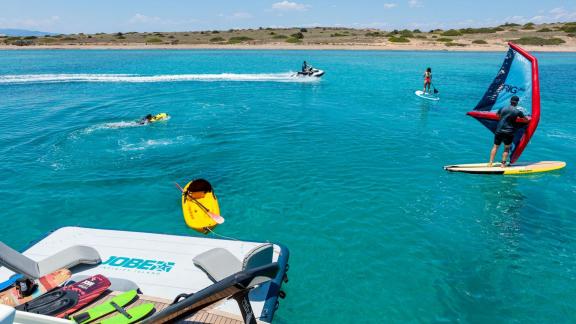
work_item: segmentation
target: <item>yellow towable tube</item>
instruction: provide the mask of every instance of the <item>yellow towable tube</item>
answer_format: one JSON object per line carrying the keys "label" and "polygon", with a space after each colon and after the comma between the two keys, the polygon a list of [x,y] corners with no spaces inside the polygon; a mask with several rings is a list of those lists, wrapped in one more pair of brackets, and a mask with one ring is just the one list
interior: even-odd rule
{"label": "yellow towable tube", "polygon": [[206,234],[218,225],[224,222],[224,220],[220,215],[220,211],[218,201],[210,183],[203,179],[197,179],[190,182],[183,188],[182,199],[182,207],[185,223],[186,221],[187,226],[201,233]]}
{"label": "yellow towable tube", "polygon": [[166,119],[167,117],[168,119],[168,115],[165,113],[160,113],[152,117],[152,120],[151,118],[150,122],[154,122]]}

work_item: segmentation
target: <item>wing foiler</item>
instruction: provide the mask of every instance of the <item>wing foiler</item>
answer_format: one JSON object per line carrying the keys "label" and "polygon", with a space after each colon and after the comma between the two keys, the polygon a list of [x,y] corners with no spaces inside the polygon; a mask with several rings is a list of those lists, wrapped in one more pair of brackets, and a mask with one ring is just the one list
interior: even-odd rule
{"label": "wing foiler", "polygon": [[489,167],[485,163],[450,165],[443,167],[448,171],[482,174],[523,174],[552,171],[565,167],[566,163],[558,161],[547,161],[532,163],[515,164],[526,147],[537,128],[540,118],[540,95],[537,59],[529,53],[515,44],[509,42],[509,49],[501,67],[496,76],[475,108],[466,114],[473,117],[494,133],[499,119],[497,113],[499,109],[508,105],[512,96],[517,96],[521,99],[519,107],[527,118],[519,118],[515,121],[522,126],[515,132],[510,154],[510,166],[504,167],[499,164]]}

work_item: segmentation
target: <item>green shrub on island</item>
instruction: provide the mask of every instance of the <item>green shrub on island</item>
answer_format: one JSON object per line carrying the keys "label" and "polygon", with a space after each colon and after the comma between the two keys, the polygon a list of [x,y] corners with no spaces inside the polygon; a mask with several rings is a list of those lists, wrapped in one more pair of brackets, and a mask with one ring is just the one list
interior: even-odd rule
{"label": "green shrub on island", "polygon": [[8,37],[4,39],[4,43],[10,45],[8,44],[12,44],[15,41],[21,40],[21,37]]}
{"label": "green shrub on island", "polygon": [[33,40],[39,38],[35,36],[27,36],[23,38],[26,40]]}
{"label": "green shrub on island", "polygon": [[499,31],[503,31],[503,29],[498,27],[494,28],[468,28],[460,29],[459,32],[463,34],[478,34],[495,33]]}
{"label": "green shrub on island", "polygon": [[228,42],[230,44],[236,44],[254,40],[255,39],[245,36],[234,36],[236,37],[231,37]]}
{"label": "green shrub on island", "polygon": [[211,42],[223,42],[226,40],[222,37],[214,37],[209,40]]}
{"label": "green shrub on island", "polygon": [[297,39],[303,39],[304,37],[303,33],[302,32],[298,32],[293,34],[290,36]]}
{"label": "green shrub on island", "polygon": [[415,29],[411,32],[416,33],[422,33],[419,29]]}
{"label": "green shrub on island", "polygon": [[[58,39],[50,38],[43,38],[38,41],[41,43],[45,43],[45,44],[49,43],[53,43],[59,41]],[[90,38],[90,36],[87,37]]]}
{"label": "green shrub on island", "polygon": [[367,37],[382,37],[386,36],[382,33],[377,31],[373,32],[369,32],[364,35]]}
{"label": "green shrub on island", "polygon": [[454,29],[451,29],[446,31],[440,34],[443,36],[460,36],[463,34],[459,31]]}
{"label": "green shrub on island", "polygon": [[301,28],[300,31],[302,33],[307,32],[309,31],[305,28]]}
{"label": "green shrub on island", "polygon": [[154,37],[155,38],[152,38],[146,39],[146,43],[162,43],[163,41],[162,39]]}
{"label": "green shrub on island", "polygon": [[457,43],[445,43],[445,46],[453,47],[451,46],[463,47],[468,46],[467,44]]}
{"label": "green shrub on island", "polygon": [[537,30],[537,32],[552,32],[552,30],[548,28],[544,28]]}
{"label": "green shrub on island", "polygon": [[216,34],[221,33],[217,30],[213,30],[212,33],[212,34]]}
{"label": "green shrub on island", "polygon": [[331,34],[330,37],[343,37],[347,36],[347,35],[339,33],[333,33],[335,34]]}
{"label": "green shrub on island", "polygon": [[444,42],[449,43],[447,42],[451,42],[455,39],[447,38],[437,38],[436,41],[440,42]]}
{"label": "green shrub on island", "polygon": [[28,46],[33,45],[33,41],[29,40],[16,40],[12,42],[11,45],[20,46]]}
{"label": "green shrub on island", "polygon": [[572,33],[567,34],[568,37],[576,37],[576,34]]}
{"label": "green shrub on island", "polygon": [[411,41],[408,38],[404,37],[397,37],[393,36],[388,38],[388,41],[394,43],[408,43]]}
{"label": "green shrub on island", "polygon": [[565,43],[565,41],[559,38],[554,38],[554,37],[546,39],[545,38],[535,37],[521,37],[520,39],[512,40],[510,41],[517,44],[524,45],[559,45]]}
{"label": "green shrub on island", "polygon": [[576,24],[572,23],[568,23],[559,29],[567,33],[572,33],[576,32]]}
{"label": "green shrub on island", "polygon": [[271,38],[276,39],[286,39],[289,37],[285,35],[276,35]]}
{"label": "green shrub on island", "polygon": [[60,40],[65,41],[70,41],[77,40],[76,38],[72,37],[65,37]]}
{"label": "green shrub on island", "polygon": [[428,38],[424,35],[416,35],[415,38],[422,39],[426,39]]}
{"label": "green shrub on island", "polygon": [[504,24],[499,26],[502,27],[516,27],[520,26],[520,24],[512,23],[505,22],[507,23]]}
{"label": "green shrub on island", "polygon": [[475,40],[471,42],[474,44],[489,44],[484,40]]}
{"label": "green shrub on island", "polygon": [[291,43],[301,43],[301,40],[296,38],[291,37],[285,40],[287,41],[284,42]]}
{"label": "green shrub on island", "polygon": [[523,25],[522,29],[525,30],[531,30],[535,29],[534,27],[534,23],[527,23]]}
{"label": "green shrub on island", "polygon": [[414,35],[412,31],[405,29],[399,32],[401,38],[402,37],[409,38],[414,37]]}

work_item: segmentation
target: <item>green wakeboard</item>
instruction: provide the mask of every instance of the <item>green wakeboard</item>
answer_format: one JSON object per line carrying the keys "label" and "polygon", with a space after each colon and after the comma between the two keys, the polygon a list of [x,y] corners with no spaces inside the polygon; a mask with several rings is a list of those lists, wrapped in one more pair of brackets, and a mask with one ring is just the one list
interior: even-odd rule
{"label": "green wakeboard", "polygon": [[122,313],[110,318],[104,320],[99,323],[101,324],[128,324],[136,322],[144,318],[150,314],[154,309],[154,303],[147,303],[128,309],[124,310],[125,315]]}
{"label": "green wakeboard", "polygon": [[131,302],[136,298],[137,294],[136,290],[131,290],[116,296],[110,300],[102,304],[89,309],[72,317],[73,322],[82,324],[91,322],[106,315],[118,310],[118,308],[121,308],[127,305]]}

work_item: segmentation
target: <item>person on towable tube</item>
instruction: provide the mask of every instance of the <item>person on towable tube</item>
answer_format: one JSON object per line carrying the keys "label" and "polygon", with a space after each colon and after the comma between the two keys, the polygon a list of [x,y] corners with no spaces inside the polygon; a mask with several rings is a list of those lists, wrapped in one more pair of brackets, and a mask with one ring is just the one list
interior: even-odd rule
{"label": "person on towable tube", "polygon": [[142,125],[147,124],[152,122],[153,118],[154,117],[150,114],[147,115],[139,121],[139,124]]}
{"label": "person on towable tube", "polygon": [[139,120],[138,119],[138,124],[143,125],[149,124],[155,122],[167,119],[169,116],[165,113],[160,113],[155,115],[149,114],[147,115],[143,118]]}
{"label": "person on towable tube", "polygon": [[517,118],[522,118],[526,116],[518,105],[519,101],[519,96],[513,96],[510,100],[510,105],[499,109],[497,114],[500,118],[497,125],[494,138],[494,144],[491,151],[488,166],[491,167],[496,154],[502,142],[504,142],[505,147],[502,157],[502,167],[506,167],[508,157],[515,133],[521,126],[516,122]]}

